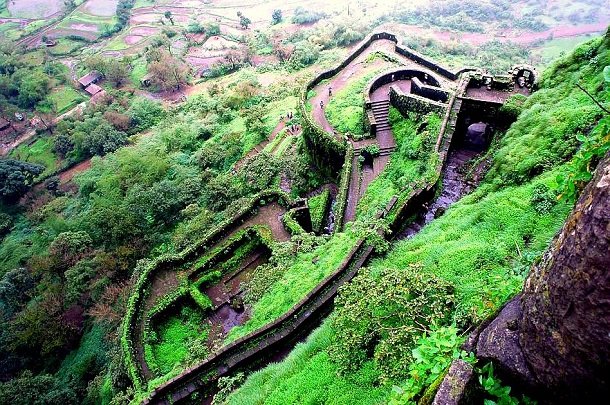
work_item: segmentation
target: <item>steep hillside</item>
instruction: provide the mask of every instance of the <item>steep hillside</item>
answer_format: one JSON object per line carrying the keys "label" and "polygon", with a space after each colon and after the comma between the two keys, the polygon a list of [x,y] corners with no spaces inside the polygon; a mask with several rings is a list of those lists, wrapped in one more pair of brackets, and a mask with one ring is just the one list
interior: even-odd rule
{"label": "steep hillside", "polygon": [[[597,100],[607,101],[609,97],[603,74],[604,67],[610,64],[610,32],[579,47],[545,71],[538,91],[526,100],[516,96],[505,108],[519,117],[505,134],[500,134],[481,164],[491,166],[480,186],[413,238],[394,243],[386,256],[375,260],[341,291],[333,315],[284,360],[251,375],[240,388],[226,398],[229,404],[342,403],[410,403],[431,397],[425,388],[436,382],[452,359],[460,356],[472,360],[458,349],[466,334],[495,311],[519,290],[531,264],[537,260],[566,218],[575,192],[589,177],[599,156],[607,149],[608,140],[600,122],[602,111],[579,85]],[[490,399],[497,399],[500,391],[488,385]],[[484,375],[493,377],[493,372],[485,367]],[[226,381],[231,388],[240,379]]]}

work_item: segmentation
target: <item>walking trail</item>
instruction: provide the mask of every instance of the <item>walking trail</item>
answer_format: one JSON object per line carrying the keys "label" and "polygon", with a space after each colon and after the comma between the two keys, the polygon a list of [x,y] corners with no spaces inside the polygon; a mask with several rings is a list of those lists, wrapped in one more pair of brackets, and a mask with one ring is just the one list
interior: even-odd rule
{"label": "walking trail", "polygon": [[[391,85],[397,86],[405,92],[410,92],[411,80],[399,80],[382,86],[374,91],[370,96],[378,127],[375,138],[356,141],[348,139],[355,151],[343,224],[355,220],[357,205],[370,183],[378,177],[390,161],[390,155],[397,146],[388,119],[390,101],[389,100],[389,89]],[[395,52],[395,43],[388,40],[379,40],[374,42],[359,56],[331,79],[320,84],[313,88],[315,95],[309,101],[312,107],[312,115],[317,124],[330,134],[337,137],[341,136],[329,122],[326,116],[325,109],[333,95],[345,88],[352,77],[359,74],[364,69],[364,63],[371,54],[377,51],[382,51],[393,56],[406,68],[416,68],[437,77],[433,72],[409,59]],[[359,156],[362,149],[371,144],[377,144],[382,152],[371,162],[365,162],[360,170]],[[443,78],[437,78],[448,88],[452,83]],[[332,91],[332,95],[328,93],[330,87]]]}

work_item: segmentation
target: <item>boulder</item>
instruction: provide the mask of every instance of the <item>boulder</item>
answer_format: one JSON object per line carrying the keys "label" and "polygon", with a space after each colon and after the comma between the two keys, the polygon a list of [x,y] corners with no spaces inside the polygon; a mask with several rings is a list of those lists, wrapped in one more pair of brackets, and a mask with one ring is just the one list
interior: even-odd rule
{"label": "boulder", "polygon": [[483,362],[492,361],[500,373],[514,381],[523,381],[531,386],[535,384],[535,379],[528,366],[519,341],[519,323],[522,313],[520,299],[518,295],[505,306],[498,315],[479,335],[476,350],[477,358]]}

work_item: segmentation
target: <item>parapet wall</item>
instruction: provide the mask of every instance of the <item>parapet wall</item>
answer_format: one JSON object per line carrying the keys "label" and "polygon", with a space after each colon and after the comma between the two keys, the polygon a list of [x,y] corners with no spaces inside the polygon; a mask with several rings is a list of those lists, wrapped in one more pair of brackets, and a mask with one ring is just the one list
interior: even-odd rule
{"label": "parapet wall", "polygon": [[[397,201],[393,208],[387,215],[387,221],[392,233],[397,232],[406,219],[416,213],[417,208],[423,202],[430,201],[434,196],[441,180],[442,171],[446,162],[453,137],[457,124],[457,116],[461,108],[462,100],[456,96],[464,92],[468,82],[468,77],[461,79],[458,85],[457,92],[452,95],[447,105],[443,104],[444,117],[439,132],[434,150],[438,155],[438,160],[435,169],[434,176],[429,181],[425,181],[416,186],[414,190],[403,196],[397,197]],[[431,103],[427,100],[427,104]]]}
{"label": "parapet wall", "polygon": [[447,110],[447,104],[442,103],[414,94],[408,94],[403,92],[395,86],[390,86],[390,103],[396,108],[405,116],[410,112],[415,112],[424,115],[432,112],[442,114]]}
{"label": "parapet wall", "polygon": [[441,74],[447,78],[451,80],[456,80],[458,77],[456,73],[452,72],[429,60],[424,57],[416,52],[410,49],[402,47],[397,45],[395,50],[398,53],[428,68]]}
{"label": "parapet wall", "polygon": [[450,95],[449,92],[439,87],[429,85],[421,82],[418,77],[413,77],[411,81],[411,93],[425,98],[434,101],[442,103],[447,103]]}
{"label": "parapet wall", "polygon": [[[308,92],[325,80],[332,78],[364,52],[374,41],[383,40],[388,40],[395,43],[395,52],[412,60],[452,81],[457,79],[459,75],[443,67],[439,64],[408,48],[398,45],[399,41],[396,35],[386,32],[380,32],[369,35],[336,67],[321,73],[313,79],[304,87],[300,97],[299,108],[303,121],[303,136],[317,166],[322,170],[333,176],[337,176],[342,166],[346,149],[346,142],[343,134],[336,136],[327,132],[316,123],[311,116],[311,111],[307,108]],[[424,72],[413,69],[414,77],[423,76]],[[439,79],[434,78],[438,84]]]}
{"label": "parapet wall", "polygon": [[162,255],[151,261],[141,261],[138,266],[140,270],[133,274],[137,279],[129,299],[125,316],[123,321],[121,335],[121,345],[129,374],[137,391],[143,391],[145,383],[137,356],[136,343],[138,341],[137,330],[138,323],[141,318],[144,304],[152,278],[156,274],[163,270],[176,267],[205,253],[211,246],[230,234],[231,230],[238,226],[254,213],[258,207],[274,201],[289,207],[294,204],[292,200],[287,194],[280,191],[270,191],[260,193],[251,199],[249,203],[236,214],[208,232],[200,241],[190,246],[178,254]]}
{"label": "parapet wall", "polygon": [[[373,248],[365,243],[365,239],[359,239],[342,263],[332,274],[328,276],[312,291],[286,313],[273,322],[229,344],[200,363],[184,370],[181,374],[164,383],[152,391],[149,397],[144,400],[143,404],[164,402],[169,395],[172,403],[187,397],[196,390],[205,390],[221,376],[226,375],[239,369],[251,367],[262,359],[270,357],[280,344],[296,340],[306,330],[312,330],[318,323],[320,318],[328,312],[340,286],[354,277],[358,270],[368,259],[373,252]],[[392,199],[389,205],[377,214],[377,218],[385,217],[393,206],[396,200]]]}

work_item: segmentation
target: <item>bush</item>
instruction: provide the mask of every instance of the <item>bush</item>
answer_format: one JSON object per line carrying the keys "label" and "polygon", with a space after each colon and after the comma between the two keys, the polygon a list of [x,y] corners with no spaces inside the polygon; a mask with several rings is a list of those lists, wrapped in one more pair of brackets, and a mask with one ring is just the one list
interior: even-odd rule
{"label": "bush", "polygon": [[557,199],[556,195],[544,184],[538,184],[533,188],[532,192],[531,203],[535,210],[540,214],[545,214],[549,212],[556,203]]}
{"label": "bush", "polygon": [[308,200],[308,205],[310,213],[312,225],[314,232],[320,232],[330,205],[331,199],[330,191],[328,189],[324,189],[319,195],[312,197]]}
{"label": "bush", "polygon": [[27,191],[30,187],[35,177],[41,174],[45,169],[43,166],[11,159],[2,159],[0,162],[0,200],[7,202],[13,202]]}
{"label": "bush", "polygon": [[205,27],[197,21],[193,19],[189,24],[187,28],[187,32],[189,33],[196,34],[200,34],[205,32]]}
{"label": "bush", "polygon": [[218,24],[214,23],[207,23],[209,24],[205,25],[205,31],[208,36],[212,36],[219,35],[221,31],[220,32],[220,27]]}
{"label": "bush", "polygon": [[382,380],[405,378],[408,374],[408,366],[414,357],[411,351],[427,325],[437,324],[442,325],[449,321],[454,303],[453,289],[451,285],[437,277],[421,274],[420,270],[421,266],[412,265],[404,269],[381,269],[376,272],[362,268],[352,282],[342,287],[337,300],[333,326],[337,333],[337,339],[330,349],[331,356],[338,362],[340,370],[345,373],[359,369],[371,357],[375,360],[376,366],[382,373]]}
{"label": "bush", "polygon": [[0,238],[1,238],[7,234],[8,234],[11,228],[13,223],[12,218],[11,216],[5,213],[0,212]]}
{"label": "bush", "polygon": [[300,6],[295,9],[292,21],[295,24],[307,24],[319,21],[321,19],[326,17],[326,13],[306,9]]}

